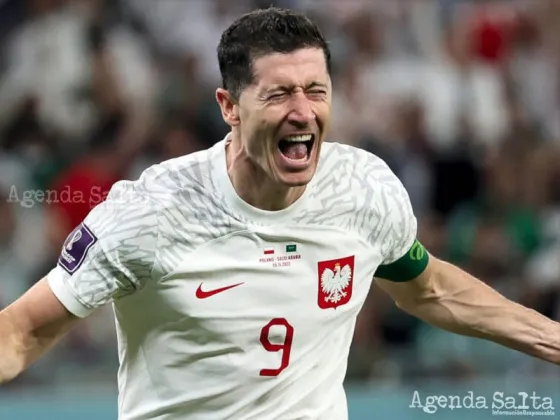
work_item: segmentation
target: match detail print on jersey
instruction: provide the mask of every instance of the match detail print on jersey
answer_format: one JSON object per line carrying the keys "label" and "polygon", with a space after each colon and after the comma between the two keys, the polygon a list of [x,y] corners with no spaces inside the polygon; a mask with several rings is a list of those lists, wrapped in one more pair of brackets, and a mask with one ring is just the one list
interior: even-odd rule
{"label": "match detail print on jersey", "polygon": [[64,244],[58,261],[59,265],[69,274],[73,274],[81,265],[84,261],[89,249],[97,242],[97,238],[86,225],[82,223],[69,235]]}
{"label": "match detail print on jersey", "polygon": [[391,264],[379,266],[374,276],[380,278],[396,282],[404,282],[412,280],[422,273],[425,269],[428,263],[429,257],[427,252],[422,244],[417,239],[415,241],[407,253],[402,257]]}
{"label": "match detail print on jersey", "polygon": [[343,258],[318,262],[318,304],[321,309],[335,308],[347,304],[352,296],[352,291],[354,272],[354,256],[351,256]]}

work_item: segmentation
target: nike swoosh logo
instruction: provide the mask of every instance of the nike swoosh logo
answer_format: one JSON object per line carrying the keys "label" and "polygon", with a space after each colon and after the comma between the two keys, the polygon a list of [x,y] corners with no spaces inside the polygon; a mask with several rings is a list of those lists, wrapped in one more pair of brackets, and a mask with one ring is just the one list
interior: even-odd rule
{"label": "nike swoosh logo", "polygon": [[223,287],[221,288],[210,290],[202,290],[202,282],[197,289],[196,292],[196,297],[199,299],[205,299],[220,293],[241,285],[245,283],[240,283]]}

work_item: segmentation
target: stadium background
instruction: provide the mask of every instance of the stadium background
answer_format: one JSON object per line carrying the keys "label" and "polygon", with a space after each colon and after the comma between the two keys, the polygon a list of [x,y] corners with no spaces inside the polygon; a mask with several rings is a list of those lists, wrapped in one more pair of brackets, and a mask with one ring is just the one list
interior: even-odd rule
{"label": "stadium background", "polygon": [[[215,51],[221,31],[241,12],[272,3],[307,11],[317,19],[331,43],[334,57],[334,121],[330,140],[353,144],[384,157],[407,187],[420,222],[420,238],[432,252],[465,268],[511,298],[558,320],[560,311],[560,2],[555,0],[500,1],[402,0],[288,0],[284,1],[214,0],[0,0],[0,308],[8,305],[48,271],[55,262],[64,238],[119,178],[134,178],[150,164],[211,146],[227,132],[213,97],[219,79]],[[560,417],[560,370],[496,345],[435,330],[401,312],[374,286],[360,317],[352,347],[347,380],[351,420],[394,418],[405,420],[429,415],[410,407],[415,389],[422,395],[465,395],[469,391],[491,400],[493,392],[533,391],[555,399],[556,416]],[[83,323],[54,350],[13,383],[0,389],[0,419],[115,419],[117,354],[111,310],[107,307]],[[430,417],[448,419],[490,419],[489,410],[440,409]]]}

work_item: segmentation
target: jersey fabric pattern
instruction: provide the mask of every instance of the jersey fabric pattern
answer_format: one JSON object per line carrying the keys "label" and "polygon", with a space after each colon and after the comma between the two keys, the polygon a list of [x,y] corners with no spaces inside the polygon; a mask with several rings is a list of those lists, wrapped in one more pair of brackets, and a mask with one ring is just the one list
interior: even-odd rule
{"label": "jersey fabric pattern", "polygon": [[119,420],[164,419],[344,420],[348,415],[343,383],[355,322],[379,266],[389,264],[406,254],[416,239],[416,221],[405,188],[381,159],[360,149],[335,143],[324,143],[317,172],[301,198],[288,208],[274,213],[253,208],[238,197],[227,175],[225,151],[226,139],[207,150],[158,164],[145,171],[139,180],[118,182],[105,201],[94,209],[64,244],[59,265],[46,276],[54,293],[71,312],[83,318],[102,305],[113,303],[119,348]]}

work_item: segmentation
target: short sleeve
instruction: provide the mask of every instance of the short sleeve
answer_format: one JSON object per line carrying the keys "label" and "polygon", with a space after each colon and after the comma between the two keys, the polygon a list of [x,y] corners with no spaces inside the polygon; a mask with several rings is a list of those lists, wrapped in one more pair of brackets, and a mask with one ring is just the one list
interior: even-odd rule
{"label": "short sleeve", "polygon": [[157,225],[157,208],[147,195],[136,182],[122,181],[114,185],[105,201],[95,207],[84,220],[67,238],[60,253],[57,265],[47,276],[47,280],[53,292],[65,307],[76,316],[84,317],[103,305],[131,294],[143,287],[151,278],[155,259],[158,232]]}
{"label": "short sleeve", "polygon": [[424,271],[428,262],[428,255],[421,243],[417,239],[417,222],[408,193],[404,186],[398,178],[380,158],[370,169],[370,187],[373,192],[370,207],[369,243],[381,252],[382,260],[375,273],[375,277],[400,282],[412,280]]}
{"label": "short sleeve", "polygon": [[381,264],[388,265],[400,259],[410,250],[416,240],[417,232],[417,222],[408,193],[399,179],[384,162],[377,164],[370,180],[371,187],[374,192],[370,205],[371,221],[369,242],[381,249],[383,259]]}

